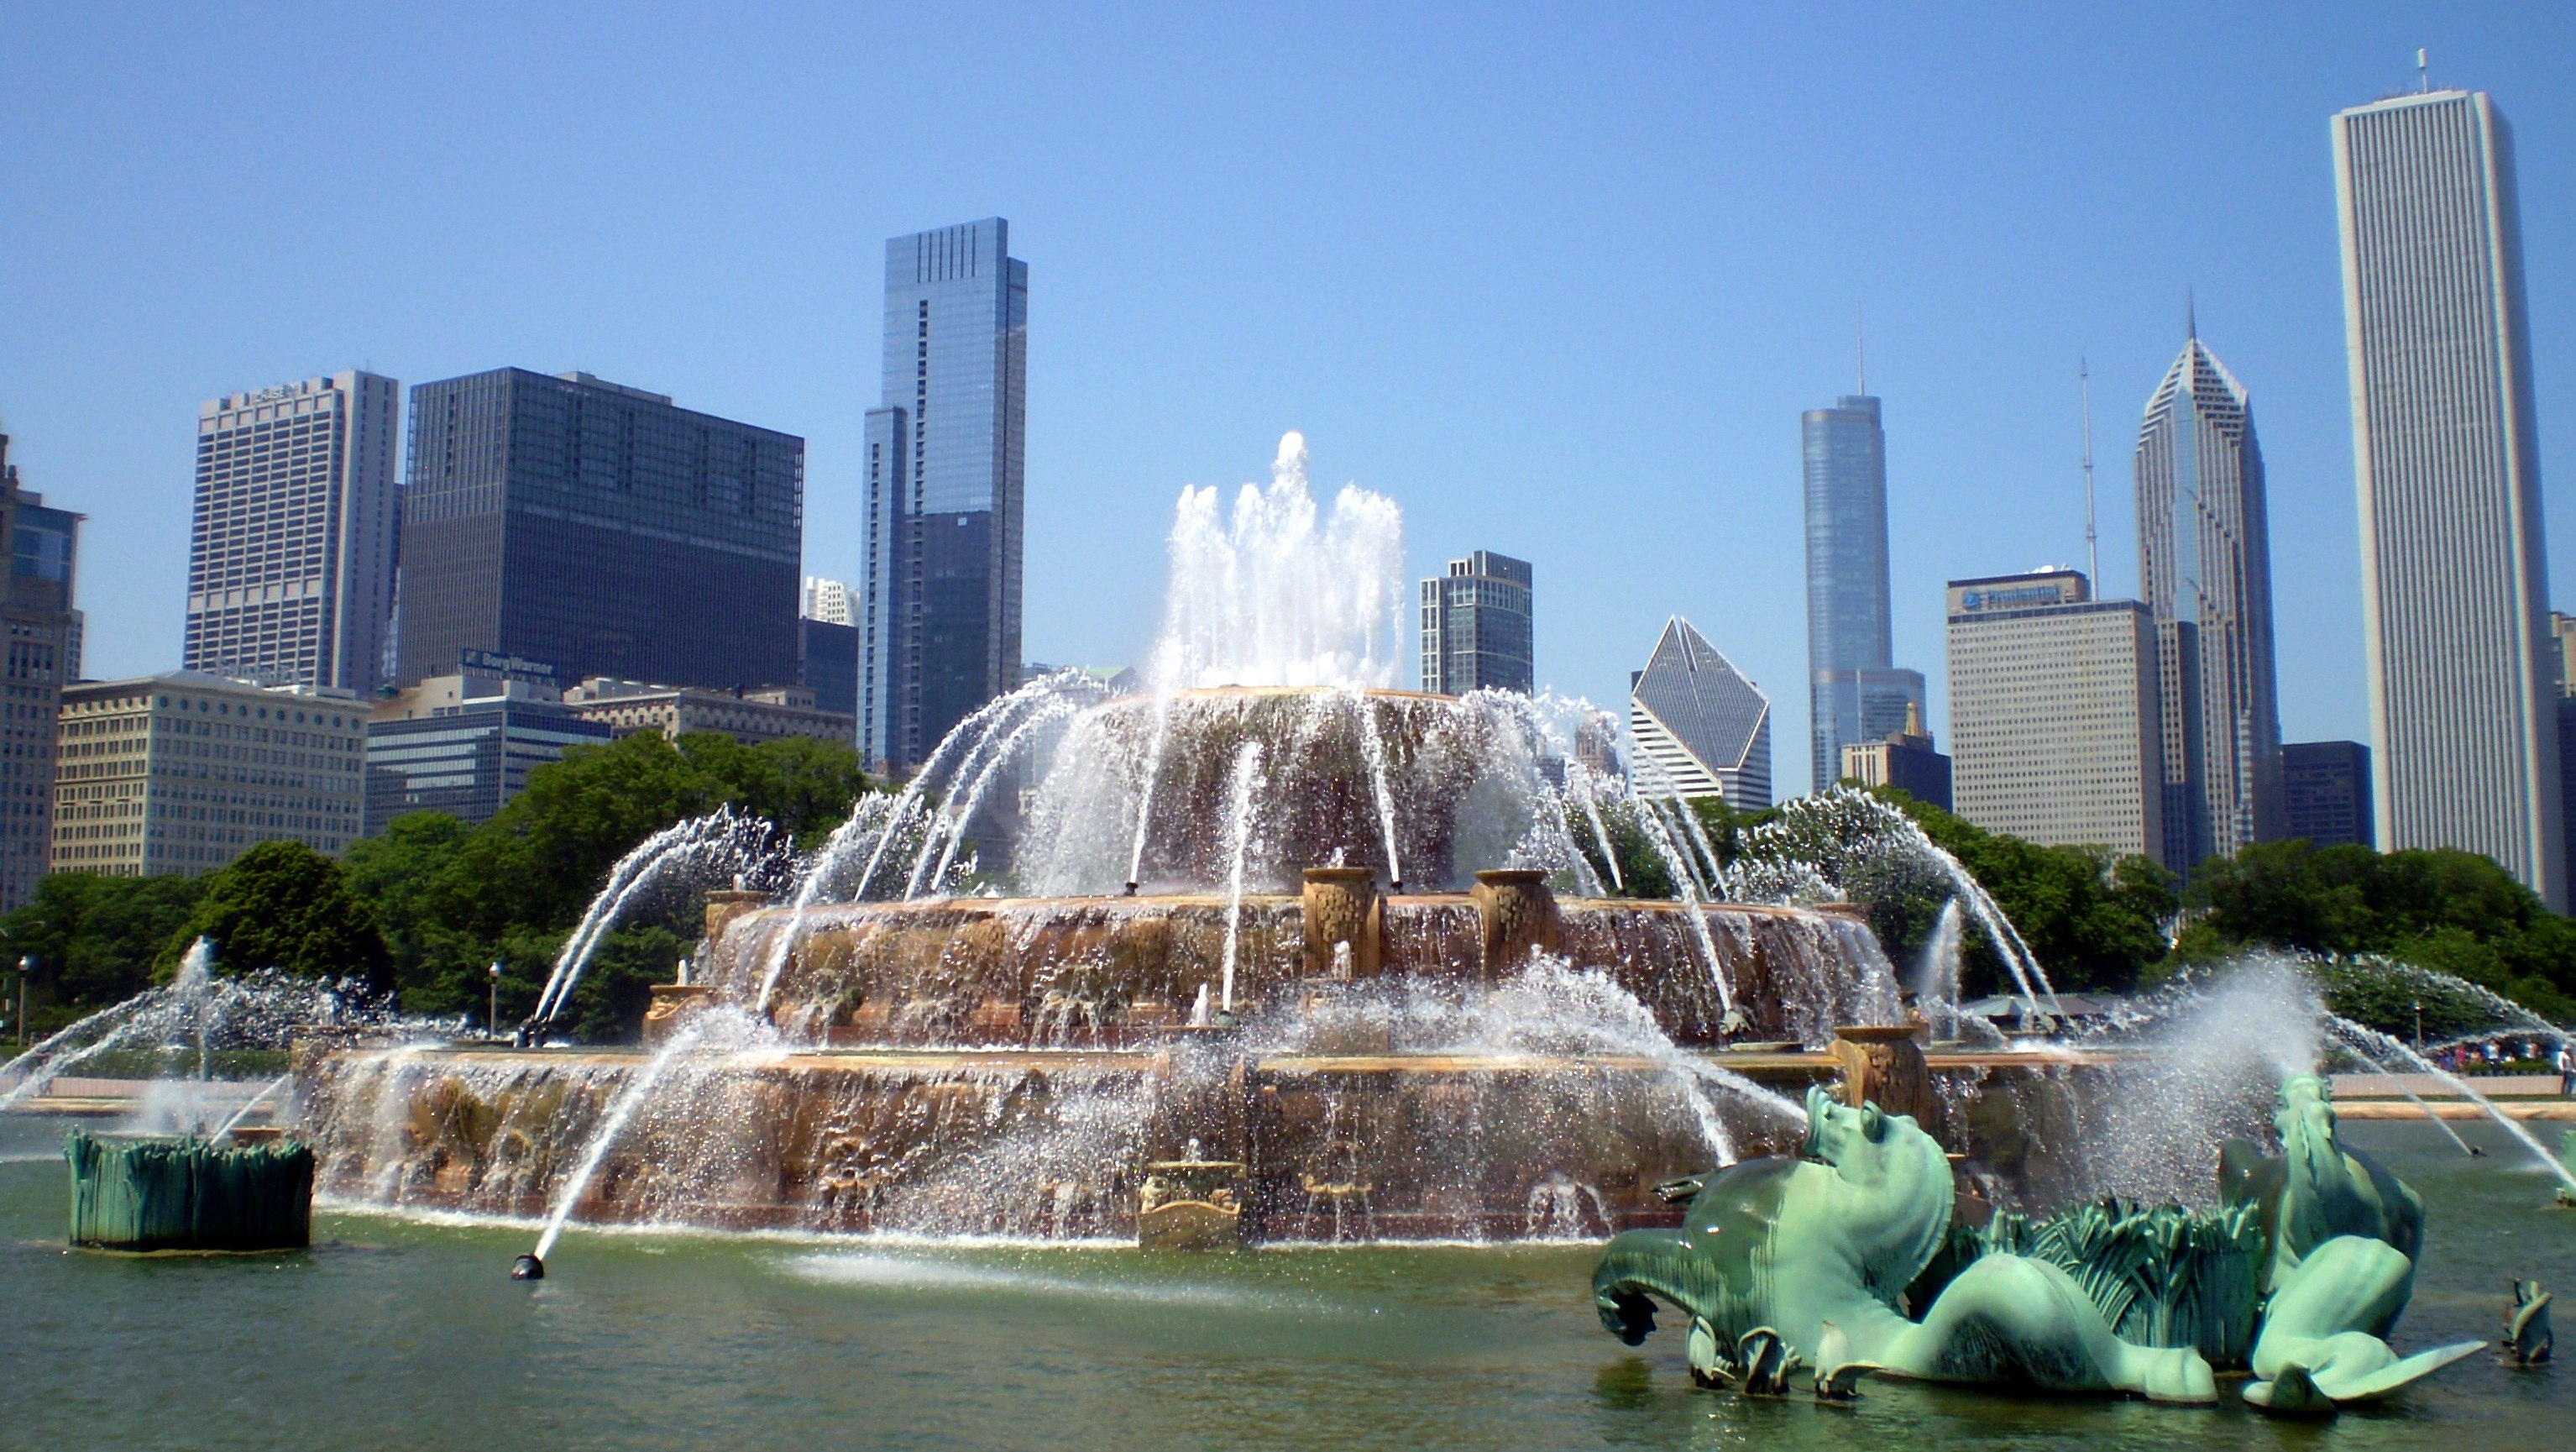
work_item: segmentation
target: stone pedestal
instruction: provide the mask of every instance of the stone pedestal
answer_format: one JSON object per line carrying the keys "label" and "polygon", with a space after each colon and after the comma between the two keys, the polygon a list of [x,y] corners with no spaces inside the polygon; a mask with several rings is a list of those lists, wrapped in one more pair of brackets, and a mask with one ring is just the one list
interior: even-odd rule
{"label": "stone pedestal", "polygon": [[1836,1039],[1828,1049],[1842,1074],[1839,1095],[1844,1103],[1856,1107],[1867,1101],[1877,1104],[1885,1113],[1909,1115],[1927,1129],[1933,1124],[1930,1080],[1915,1027],[1845,1026],[1836,1029]]}
{"label": "stone pedestal", "polygon": [[1373,978],[1380,972],[1382,960],[1382,921],[1373,870],[1365,867],[1316,867],[1304,869],[1301,904],[1304,932],[1304,977],[1311,979],[1335,978],[1336,945],[1349,944],[1349,975],[1355,978]]}
{"label": "stone pedestal", "polygon": [[1558,946],[1558,913],[1545,871],[1536,869],[1504,869],[1477,871],[1471,895],[1482,922],[1482,969],[1487,982],[1522,968],[1534,953],[1554,953]]}
{"label": "stone pedestal", "polygon": [[642,1028],[644,1043],[657,1044],[666,1040],[684,1017],[712,994],[712,986],[698,984],[656,984],[650,986],[650,1000]]}

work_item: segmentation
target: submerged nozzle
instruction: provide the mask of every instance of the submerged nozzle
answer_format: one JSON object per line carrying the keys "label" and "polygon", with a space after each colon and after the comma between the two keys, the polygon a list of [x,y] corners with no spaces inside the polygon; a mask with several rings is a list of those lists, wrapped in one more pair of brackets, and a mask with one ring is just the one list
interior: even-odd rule
{"label": "submerged nozzle", "polygon": [[537,1281],[545,1278],[546,1273],[543,1261],[534,1253],[523,1253],[515,1258],[511,1265],[510,1278],[516,1281]]}

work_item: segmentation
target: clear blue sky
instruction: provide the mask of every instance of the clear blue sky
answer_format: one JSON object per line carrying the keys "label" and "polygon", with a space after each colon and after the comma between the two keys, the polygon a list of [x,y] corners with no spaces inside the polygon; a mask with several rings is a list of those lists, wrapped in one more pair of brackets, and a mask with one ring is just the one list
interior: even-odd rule
{"label": "clear blue sky", "polygon": [[1540,679],[1616,703],[1667,614],[1686,614],[1774,696],[1776,781],[1794,793],[1807,775],[1797,413],[1851,387],[1853,308],[1867,308],[1870,387],[1886,399],[1898,661],[1941,681],[1940,582],[2082,557],[2076,358],[2092,359],[2107,589],[2136,589],[2129,459],[2138,412],[2182,340],[2185,290],[2196,290],[2202,335],[2252,391],[2270,472],[2285,735],[2366,737],[2349,428],[2327,117],[2412,84],[2415,47],[2430,47],[2434,83],[2490,90],[2517,128],[2555,598],[2576,603],[2576,13],[2563,5],[1924,7],[973,7],[662,8],[13,6],[0,28],[0,415],[29,485],[89,515],[80,580],[94,675],[169,668],[179,649],[195,408],[207,396],[361,364],[414,383],[500,365],[585,370],[808,438],[807,568],[855,579],[863,553],[856,464],[875,377],[884,237],[999,212],[1031,270],[1026,653],[1041,660],[1139,660],[1159,607],[1162,539],[1179,487],[1260,477],[1284,428],[1306,431],[1320,484],[1354,479],[1403,503],[1413,571],[1481,546],[1537,563]]}

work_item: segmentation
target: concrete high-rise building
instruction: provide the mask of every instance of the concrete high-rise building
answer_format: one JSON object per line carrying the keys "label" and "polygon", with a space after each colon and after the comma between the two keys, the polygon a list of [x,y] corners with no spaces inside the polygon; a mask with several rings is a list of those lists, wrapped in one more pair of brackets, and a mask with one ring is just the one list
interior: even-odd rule
{"label": "concrete high-rise building", "polygon": [[891,239],[886,246],[882,405],[866,415],[864,468],[869,516],[868,557],[858,624],[863,638],[859,688],[861,757],[874,769],[901,771],[920,764],[955,724],[990,699],[1017,687],[1021,644],[1027,268],[1009,255],[1007,221],[989,219]]}
{"label": "concrete high-rise building", "polygon": [[2353,741],[2287,743],[2281,749],[2283,764],[2284,838],[2305,840],[2318,847],[2353,845],[2368,847],[2374,843],[2371,803],[2370,748]]}
{"label": "concrete high-rise building", "polygon": [[2487,95],[2446,89],[2401,96],[2338,113],[2333,126],[2364,586],[2364,621],[2377,836],[2382,849],[2453,847],[2489,855],[2556,909],[2565,908],[2563,821],[2532,382],[2510,130]]}
{"label": "concrete high-rise building", "polygon": [[1526,562],[1479,549],[1466,558],[1449,561],[1447,574],[1420,581],[1421,677],[1423,691],[1460,695],[1479,689],[1496,689],[1528,694],[1534,690],[1534,603],[1532,567]]}
{"label": "concrete high-rise building", "polygon": [[1923,675],[1892,666],[1884,437],[1879,399],[1864,392],[1838,398],[1835,407],[1804,412],[1802,422],[1811,722],[1811,783],[1818,790],[1837,780],[1844,746],[1879,742],[1906,729],[1909,710],[1919,721],[1926,707]]}
{"label": "concrete high-rise building", "polygon": [[1717,796],[1739,810],[1758,810],[1772,805],[1769,702],[1766,696],[1686,621],[1677,616],[1669,620],[1644,670],[1632,676],[1630,723],[1635,746],[1630,772],[1638,790],[1648,795]]}
{"label": "concrete high-rise building", "polygon": [[5,620],[8,639],[5,671],[0,674],[0,831],[0,911],[24,904],[48,870],[61,691],[78,673],[80,615],[73,605],[80,514],[45,506],[40,495],[22,488],[16,466],[8,462],[8,436],[0,433],[0,555],[9,562],[5,591],[0,591],[0,620]]}
{"label": "concrete high-rise building", "polygon": [[2134,456],[2141,580],[2157,629],[2164,865],[2180,875],[2212,857],[2229,857],[2247,843],[2282,836],[2274,649],[2264,469],[2246,392],[2197,336],[2196,325],[2146,407]]}
{"label": "concrete high-rise building", "polygon": [[115,876],[197,875],[224,866],[253,844],[290,839],[335,855],[361,833],[367,709],[345,690],[300,685],[275,687],[186,670],[123,680],[79,683],[62,691],[52,869]]}
{"label": "concrete high-rise building", "polygon": [[400,684],[458,673],[467,652],[526,658],[552,667],[561,681],[603,675],[723,689],[795,683],[804,445],[802,438],[676,407],[670,398],[575,373],[552,376],[507,367],[414,388],[403,528]]}
{"label": "concrete high-rise building", "polygon": [[2078,570],[2052,568],[2019,575],[1952,581],[1948,585],[1947,634],[1954,810],[1973,825],[2044,844],[2097,846],[2163,861],[2158,659],[2153,619],[2143,602],[2092,599],[2088,579]]}
{"label": "concrete high-rise building", "polygon": [[200,409],[183,655],[184,668],[277,684],[303,684],[367,695],[378,685],[395,595],[400,498],[395,475],[401,385],[369,372],[348,371],[209,400]]}
{"label": "concrete high-rise building", "polygon": [[1849,744],[1842,748],[1839,777],[1868,787],[1889,786],[1906,792],[1916,799],[1946,811],[1953,805],[1953,776],[1951,759],[1937,750],[1930,732],[1923,730],[1918,716],[1910,716],[1906,726],[1877,742]]}
{"label": "concrete high-rise building", "polygon": [[801,618],[821,621],[843,626],[854,626],[852,591],[844,581],[807,575],[803,581],[800,611]]}

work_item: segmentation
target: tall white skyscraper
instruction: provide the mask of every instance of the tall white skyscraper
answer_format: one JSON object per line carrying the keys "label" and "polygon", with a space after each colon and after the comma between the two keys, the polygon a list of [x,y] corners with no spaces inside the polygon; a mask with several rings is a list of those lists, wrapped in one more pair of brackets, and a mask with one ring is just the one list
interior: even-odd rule
{"label": "tall white skyscraper", "polygon": [[2156,627],[2163,756],[2161,788],[2164,864],[2185,874],[2212,856],[2229,857],[2250,842],[2282,836],[2274,645],[2263,463],[2245,390],[2197,337],[2196,326],[2145,410],[2134,460],[2142,581]]}
{"label": "tall white skyscraper", "polygon": [[854,625],[851,602],[852,592],[846,582],[824,577],[808,576],[803,579],[800,613],[802,618],[846,626]]}
{"label": "tall white skyscraper", "polygon": [[2536,439],[2510,130],[2485,93],[2430,90],[2343,111],[2333,121],[2361,543],[2377,839],[2384,850],[2447,847],[2483,853],[2563,910],[2561,810]]}
{"label": "tall white skyscraper", "polygon": [[183,659],[187,669],[265,681],[345,689],[364,696],[377,686],[393,603],[399,502],[395,480],[401,386],[394,380],[358,370],[215,399],[201,406]]}

